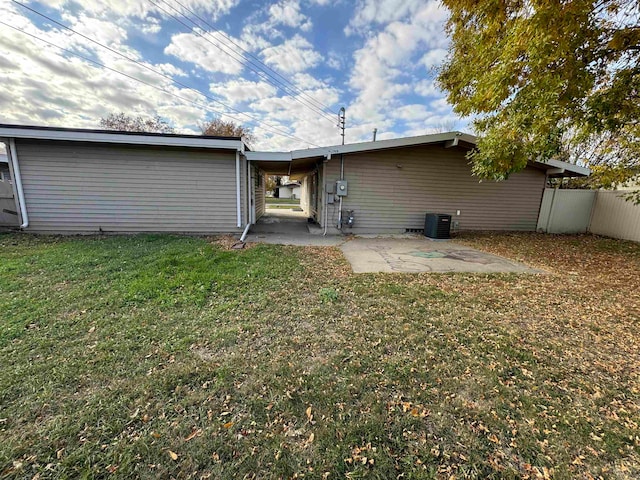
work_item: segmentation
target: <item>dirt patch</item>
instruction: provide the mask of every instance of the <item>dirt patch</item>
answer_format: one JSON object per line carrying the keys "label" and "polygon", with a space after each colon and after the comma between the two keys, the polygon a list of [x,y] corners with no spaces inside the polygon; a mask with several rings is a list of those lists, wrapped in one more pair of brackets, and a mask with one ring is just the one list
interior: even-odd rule
{"label": "dirt patch", "polygon": [[237,248],[241,243],[237,237],[233,235],[222,235],[224,236],[211,237],[207,240],[211,243],[226,251],[243,249],[246,250],[252,248],[258,244],[254,242],[245,242],[243,248]]}

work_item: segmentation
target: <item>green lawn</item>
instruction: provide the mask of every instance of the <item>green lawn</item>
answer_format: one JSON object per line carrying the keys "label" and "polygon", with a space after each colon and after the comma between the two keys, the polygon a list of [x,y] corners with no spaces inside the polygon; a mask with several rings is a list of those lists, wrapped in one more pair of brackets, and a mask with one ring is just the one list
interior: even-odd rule
{"label": "green lawn", "polygon": [[352,478],[638,478],[640,474],[640,281],[640,244],[590,237],[525,235],[465,236],[461,241],[549,270],[549,275],[391,274],[353,274],[338,250],[260,245],[231,252],[211,239],[170,236],[67,238],[0,235],[0,477],[13,478]]}

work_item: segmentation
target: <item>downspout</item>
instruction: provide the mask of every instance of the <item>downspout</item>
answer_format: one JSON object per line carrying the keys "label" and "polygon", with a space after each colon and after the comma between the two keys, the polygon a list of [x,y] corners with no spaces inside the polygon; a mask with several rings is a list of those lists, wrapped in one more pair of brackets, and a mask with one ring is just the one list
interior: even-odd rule
{"label": "downspout", "polygon": [[[249,163],[249,159],[245,158],[247,167],[247,225],[245,226],[241,236],[240,237],[240,244],[243,244],[246,239],[249,232],[249,228],[251,228],[251,166]],[[238,216],[238,227],[242,224],[241,220]],[[238,196],[238,202],[240,202],[240,198]],[[240,182],[237,183],[240,185]],[[238,153],[235,154],[238,155]]]}
{"label": "downspout", "polygon": [[240,242],[243,244],[248,234],[251,224],[249,223],[248,222],[244,230],[240,239]]}
{"label": "downspout", "polygon": [[252,216],[252,197],[251,193],[252,189],[251,180],[251,165],[248,159],[245,159],[246,163],[246,169],[247,175],[246,182],[247,194],[246,198],[247,214],[247,225],[252,224],[253,219]]}
{"label": "downspout", "polygon": [[237,227],[240,228],[242,219],[241,212],[241,184],[240,161],[240,154],[239,150],[236,150],[236,192],[237,222]]}
{"label": "downspout", "polygon": [[15,140],[14,138],[9,138],[9,148],[8,152],[13,170],[14,181],[19,203],[22,223],[19,227],[22,229],[28,228],[29,222],[21,177]]}

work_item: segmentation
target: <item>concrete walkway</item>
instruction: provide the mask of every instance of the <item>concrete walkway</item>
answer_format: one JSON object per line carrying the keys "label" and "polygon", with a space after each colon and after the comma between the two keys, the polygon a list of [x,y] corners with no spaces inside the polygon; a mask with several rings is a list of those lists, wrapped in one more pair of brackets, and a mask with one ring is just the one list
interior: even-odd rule
{"label": "concrete walkway", "polygon": [[543,273],[543,272],[505,258],[479,251],[467,246],[459,244],[453,240],[441,241],[430,240],[425,237],[416,236],[412,238],[365,238],[359,237],[343,243],[340,247],[355,273],[392,272],[440,272],[505,273],[511,272],[520,273]]}
{"label": "concrete walkway", "polygon": [[252,226],[247,237],[247,242],[256,242],[274,244],[306,246],[337,246],[345,241],[345,237],[341,236],[323,236],[320,227],[307,223],[307,216],[302,212],[275,209],[268,210],[266,214],[261,217],[256,224]]}

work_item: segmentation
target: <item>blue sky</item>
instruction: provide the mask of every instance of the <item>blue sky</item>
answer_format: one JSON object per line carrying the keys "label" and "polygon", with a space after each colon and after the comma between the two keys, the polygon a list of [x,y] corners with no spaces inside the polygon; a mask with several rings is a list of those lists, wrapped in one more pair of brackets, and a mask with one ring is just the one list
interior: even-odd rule
{"label": "blue sky", "polygon": [[[345,1],[313,0],[248,1],[236,0],[71,0],[20,1],[31,8],[140,63],[136,64],[8,0],[0,0],[0,20],[33,36],[27,35],[0,23],[0,122],[57,126],[97,128],[100,118],[112,112],[163,116],[181,132],[198,133],[198,124],[215,115],[244,123],[253,129],[259,141],[254,147],[273,151],[340,143],[336,112],[344,105],[347,113],[346,142],[369,140],[375,127],[381,139],[455,129],[466,130],[468,122],[455,116],[434,81],[435,69],[443,60],[449,43],[443,29],[448,12],[436,2],[420,0],[369,0]],[[112,68],[105,69],[33,38],[40,38]],[[119,74],[115,70],[143,81],[146,85]]]}

